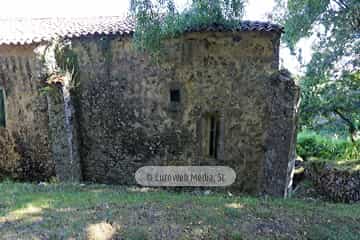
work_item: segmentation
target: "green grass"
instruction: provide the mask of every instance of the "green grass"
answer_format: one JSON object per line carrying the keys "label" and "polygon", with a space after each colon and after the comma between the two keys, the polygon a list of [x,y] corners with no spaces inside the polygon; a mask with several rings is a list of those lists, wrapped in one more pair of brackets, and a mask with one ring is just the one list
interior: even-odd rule
{"label": "green grass", "polygon": [[306,201],[297,199],[259,198],[244,196],[229,197],[225,194],[218,193],[205,196],[188,193],[179,193],[156,190],[142,191],[145,189],[128,188],[117,186],[91,185],[84,186],[65,184],[52,184],[44,186],[23,183],[3,182],[0,186],[0,239],[102,239],[98,236],[111,238],[128,239],[302,239],[360,239],[360,205],[335,204],[318,201]]}

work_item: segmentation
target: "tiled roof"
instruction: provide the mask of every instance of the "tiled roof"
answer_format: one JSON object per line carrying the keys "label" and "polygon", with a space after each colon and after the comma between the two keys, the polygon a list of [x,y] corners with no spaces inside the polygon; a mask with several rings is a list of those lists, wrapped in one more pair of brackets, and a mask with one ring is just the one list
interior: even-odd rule
{"label": "tiled roof", "polygon": [[236,27],[220,25],[218,24],[213,24],[209,26],[197,27],[187,30],[187,32],[202,31],[221,31],[219,32],[226,31],[263,31],[268,32],[273,31],[279,33],[283,33],[283,27],[277,24],[269,23],[271,22],[252,21],[244,20],[239,23]]}
{"label": "tiled roof", "polygon": [[120,34],[120,35],[132,33],[134,28],[134,21],[132,21],[128,18],[115,16],[116,17],[100,17],[78,18],[36,18],[32,19],[26,18],[0,19],[0,44],[21,44],[19,45],[35,43],[44,41],[48,41],[57,37],[70,38],[88,35],[101,34],[107,35],[114,34]]}
{"label": "tiled roof", "polygon": [[[117,35],[132,34],[135,26],[134,21],[130,18],[114,16],[115,17],[100,17],[78,18],[40,18],[30,19],[22,18],[4,19],[0,18],[0,45],[7,44],[17,44],[21,45],[48,41],[58,37],[65,38],[70,38],[96,34],[103,35]],[[190,29],[187,31],[270,31],[281,33],[284,29],[278,25],[265,22],[251,21],[242,21],[237,28],[228,29],[220,25],[213,25],[205,27]]]}

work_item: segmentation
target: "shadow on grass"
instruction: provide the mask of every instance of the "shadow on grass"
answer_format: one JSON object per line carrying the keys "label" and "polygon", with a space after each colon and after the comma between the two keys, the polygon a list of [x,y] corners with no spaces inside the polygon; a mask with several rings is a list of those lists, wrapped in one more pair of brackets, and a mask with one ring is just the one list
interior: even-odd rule
{"label": "shadow on grass", "polygon": [[[201,196],[188,193],[172,193],[164,191],[146,191],[117,186],[91,185],[84,186],[68,184],[59,184],[40,186],[31,184],[11,183],[0,183],[0,238],[9,239],[29,239],[33,238],[46,239],[66,239],[70,238],[83,239],[230,239],[305,239],[304,233],[319,237],[328,236],[324,229],[331,233],[332,229],[326,225],[338,223],[348,227],[342,229],[337,236],[353,239],[360,234],[360,209],[356,210],[356,206],[351,206],[342,204],[310,203],[298,200],[269,199],[249,197],[229,197],[219,194],[212,194],[208,196]],[[320,227],[315,230],[314,224]]]}

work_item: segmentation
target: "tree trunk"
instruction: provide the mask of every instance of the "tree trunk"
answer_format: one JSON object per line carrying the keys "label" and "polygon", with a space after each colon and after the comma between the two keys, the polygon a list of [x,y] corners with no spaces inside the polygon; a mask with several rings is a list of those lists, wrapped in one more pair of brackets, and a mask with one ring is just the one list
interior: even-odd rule
{"label": "tree trunk", "polygon": [[349,128],[349,134],[352,142],[354,143],[356,141],[357,129],[354,123],[342,113],[337,109],[334,109],[334,113],[338,115],[345,123]]}

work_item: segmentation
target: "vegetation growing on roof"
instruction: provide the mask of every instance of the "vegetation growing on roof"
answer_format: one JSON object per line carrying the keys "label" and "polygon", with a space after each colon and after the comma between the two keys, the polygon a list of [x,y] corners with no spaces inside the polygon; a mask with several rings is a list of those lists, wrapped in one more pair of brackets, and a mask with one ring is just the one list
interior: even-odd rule
{"label": "vegetation growing on roof", "polygon": [[174,0],[131,0],[131,10],[137,21],[134,37],[134,42],[137,49],[141,51],[146,51],[155,58],[159,57],[164,49],[163,42],[166,39],[176,37],[190,29],[194,29],[201,28],[205,26],[216,25],[220,25],[230,29],[236,26],[243,15],[244,11],[244,0],[193,0],[185,10],[181,12],[176,8]]}

